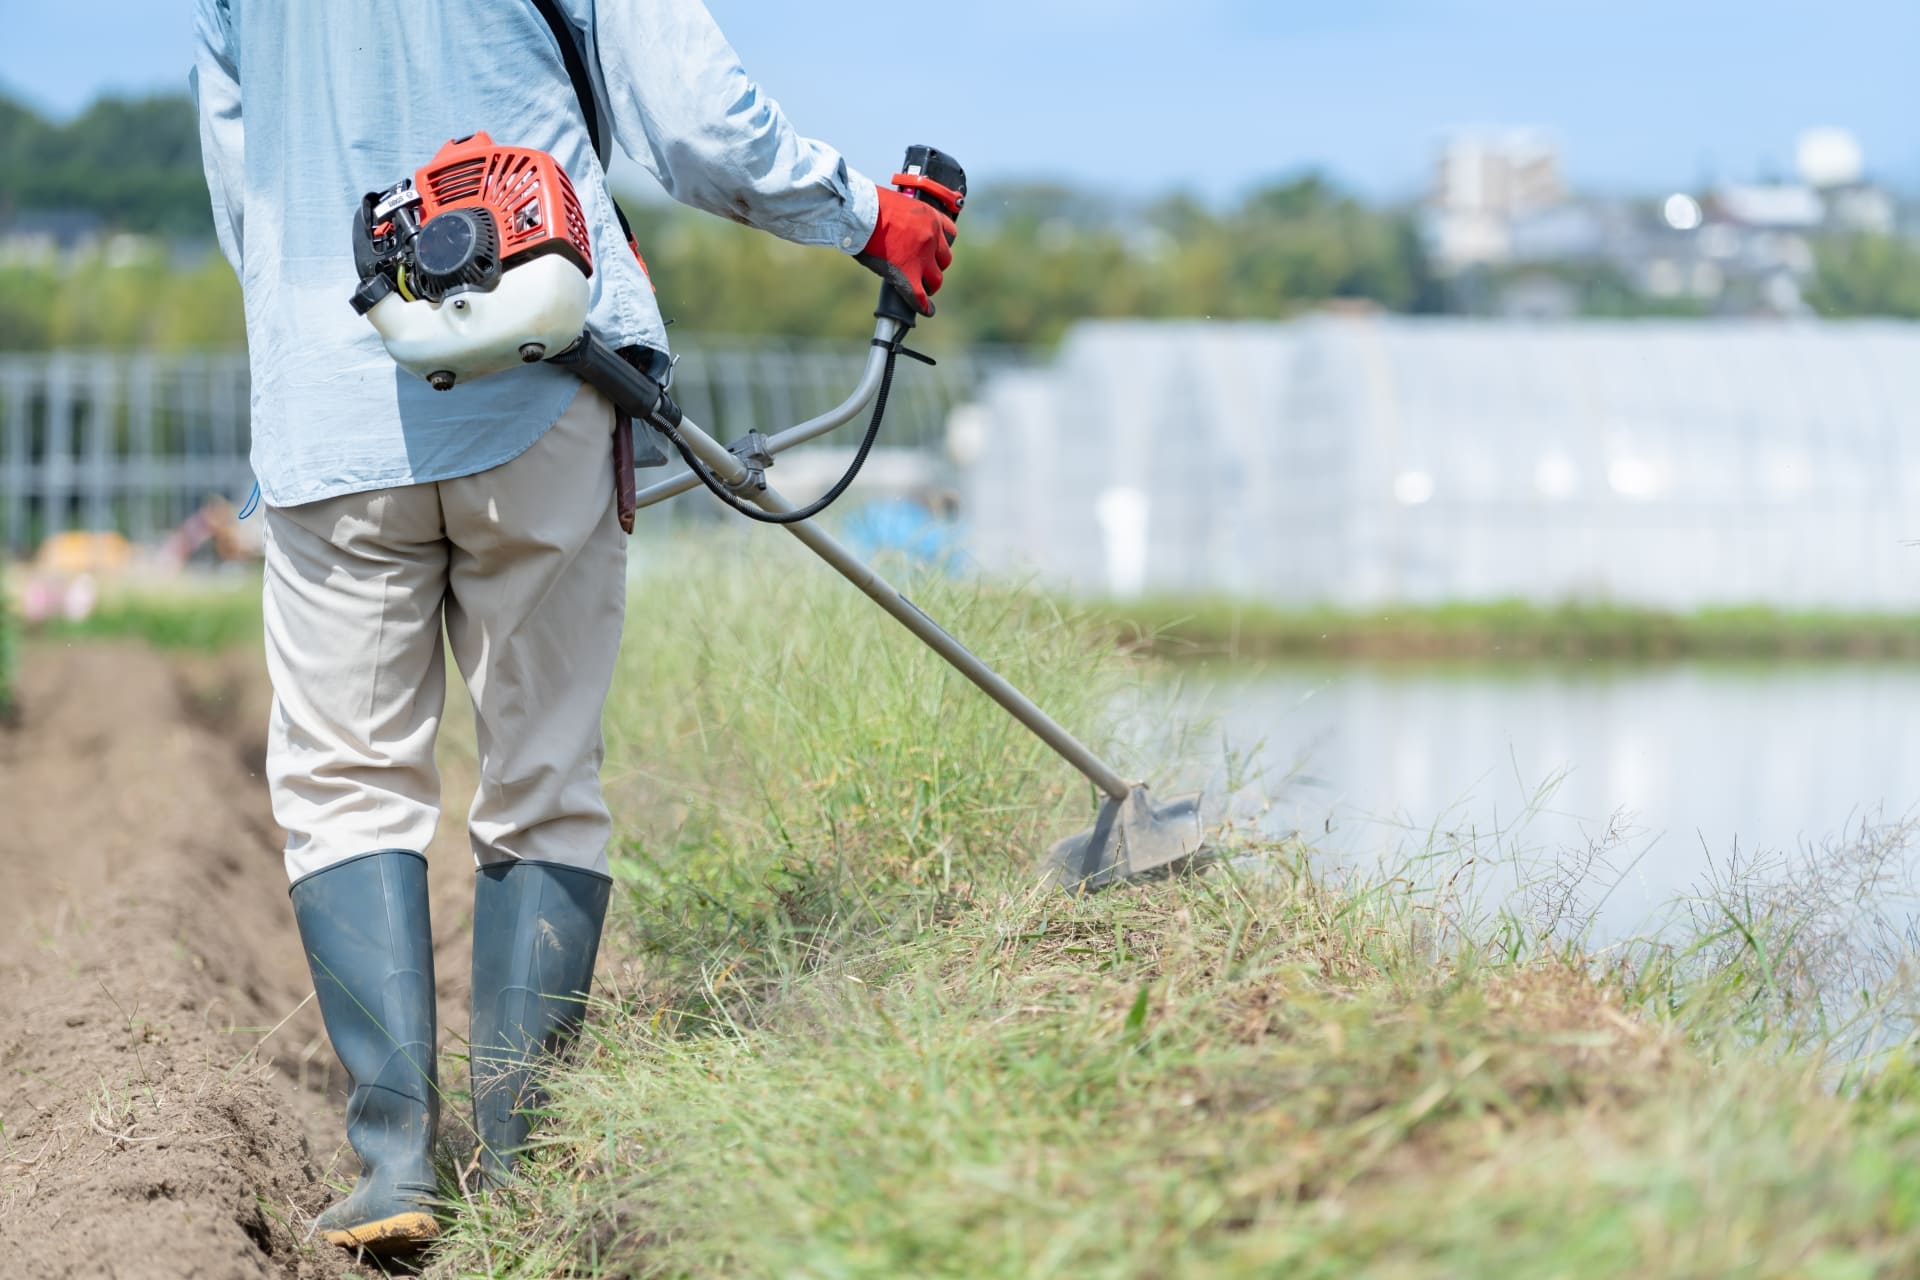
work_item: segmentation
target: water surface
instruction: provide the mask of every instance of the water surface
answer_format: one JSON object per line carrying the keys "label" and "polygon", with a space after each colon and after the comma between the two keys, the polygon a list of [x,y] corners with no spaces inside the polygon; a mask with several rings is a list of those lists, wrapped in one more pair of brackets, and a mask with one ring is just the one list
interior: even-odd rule
{"label": "water surface", "polygon": [[1300,832],[1322,847],[1356,858],[1391,862],[1435,846],[1473,848],[1485,863],[1514,856],[1537,868],[1600,845],[1605,861],[1594,873],[1611,891],[1590,896],[1601,936],[1642,932],[1677,898],[1696,893],[1736,860],[1802,852],[1814,857],[1856,835],[1862,822],[1900,818],[1920,808],[1920,665],[1458,666],[1454,667],[1354,665],[1202,667],[1186,672],[1184,701],[1215,720],[1230,747],[1250,753],[1250,793],[1262,797],[1261,824],[1272,833]]}

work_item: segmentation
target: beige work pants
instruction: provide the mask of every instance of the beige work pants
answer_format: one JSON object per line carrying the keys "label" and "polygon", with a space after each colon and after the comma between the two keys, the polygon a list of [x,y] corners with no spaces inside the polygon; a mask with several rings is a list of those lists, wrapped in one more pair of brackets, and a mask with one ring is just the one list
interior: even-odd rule
{"label": "beige work pants", "polygon": [[274,691],[267,769],[276,819],[287,830],[286,867],[293,880],[377,849],[426,850],[439,818],[439,781],[433,749],[444,703],[446,636],[475,704],[480,779],[468,823],[472,849],[479,864],[524,858],[605,872],[610,822],[598,779],[603,753],[601,719],[624,619],[626,543],[615,510],[611,451],[612,407],[597,391],[584,386],[566,414],[524,454],[488,471],[450,481],[392,488],[267,511],[264,604],[267,659]]}

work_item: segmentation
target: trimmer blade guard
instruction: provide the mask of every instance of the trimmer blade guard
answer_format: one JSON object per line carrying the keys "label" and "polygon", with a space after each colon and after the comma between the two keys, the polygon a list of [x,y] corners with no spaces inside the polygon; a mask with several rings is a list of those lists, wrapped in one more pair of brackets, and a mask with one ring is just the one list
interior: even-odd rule
{"label": "trimmer blade guard", "polygon": [[1050,877],[1067,890],[1095,891],[1119,881],[1142,878],[1175,870],[1204,851],[1205,841],[1201,822],[1199,793],[1177,797],[1161,805],[1155,805],[1144,786],[1135,786],[1123,800],[1103,799],[1093,828],[1056,843],[1048,854],[1047,869]]}

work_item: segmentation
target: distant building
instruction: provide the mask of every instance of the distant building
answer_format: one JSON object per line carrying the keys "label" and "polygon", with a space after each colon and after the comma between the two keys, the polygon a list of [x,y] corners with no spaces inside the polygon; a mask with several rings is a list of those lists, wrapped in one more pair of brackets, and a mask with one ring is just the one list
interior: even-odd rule
{"label": "distant building", "polygon": [[1494,136],[1463,136],[1447,143],[1439,156],[1423,222],[1430,252],[1443,270],[1452,271],[1475,265],[1506,262],[1511,256],[1511,229],[1514,218],[1559,205],[1566,197],[1557,148],[1541,134],[1526,130]]}
{"label": "distant building", "polygon": [[1605,259],[1609,249],[1630,232],[1625,209],[1598,201],[1569,202],[1516,214],[1508,220],[1509,258],[1516,263],[1587,262]]}
{"label": "distant building", "polygon": [[1804,184],[1724,185],[1713,193],[1713,208],[1720,218],[1735,225],[1756,230],[1804,232],[1820,228],[1826,217],[1825,203],[1818,191]]}
{"label": "distant building", "polygon": [[1495,137],[1459,137],[1444,146],[1436,168],[1431,204],[1449,212],[1484,213],[1508,216],[1557,204],[1567,198],[1557,148],[1540,133],[1519,130]]}
{"label": "distant building", "polygon": [[1867,180],[1863,149],[1845,129],[1805,130],[1798,140],[1796,180],[1722,184],[1698,195],[1678,191],[1654,201],[1576,196],[1567,191],[1556,149],[1536,132],[1457,138],[1442,148],[1419,220],[1428,253],[1452,289],[1455,308],[1472,315],[1538,319],[1562,318],[1580,313],[1591,301],[1582,290],[1598,280],[1653,303],[1710,314],[1792,317],[1806,314],[1805,295],[1816,271],[1815,240],[1826,235],[1920,233],[1920,210],[1903,210],[1890,193]]}
{"label": "distant building", "polygon": [[1884,235],[1894,234],[1898,227],[1898,209],[1893,196],[1885,190],[1865,184],[1828,189],[1825,194],[1829,228],[1840,231]]}
{"label": "distant building", "polygon": [[952,419],[951,434],[967,443],[960,490],[977,560],[1092,595],[1220,595],[1285,604],[1373,605],[1458,600],[1620,600],[1684,609],[1715,603],[1915,609],[1920,596],[1920,324],[1636,321],[1521,324],[1476,321],[1320,317],[1291,323],[1119,322],[1083,325],[1071,332],[1052,367],[1002,373]]}

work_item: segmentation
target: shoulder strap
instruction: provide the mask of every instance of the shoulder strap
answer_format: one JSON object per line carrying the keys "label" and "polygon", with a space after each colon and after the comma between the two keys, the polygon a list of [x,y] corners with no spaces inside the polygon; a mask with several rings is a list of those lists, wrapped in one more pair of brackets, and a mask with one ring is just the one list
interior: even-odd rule
{"label": "shoulder strap", "polygon": [[548,25],[558,45],[561,57],[575,93],[591,143],[604,166],[610,158],[610,140],[601,130],[597,101],[582,53],[571,24],[553,0],[531,0]]}
{"label": "shoulder strap", "polygon": [[[553,0],[531,0],[535,7],[547,23],[558,45],[562,60],[572,84],[590,141],[604,169],[609,165],[612,149],[610,133],[603,133],[600,124],[597,101],[581,50],[570,23]],[[622,206],[608,194],[622,232],[638,257],[638,249],[630,222]]]}

